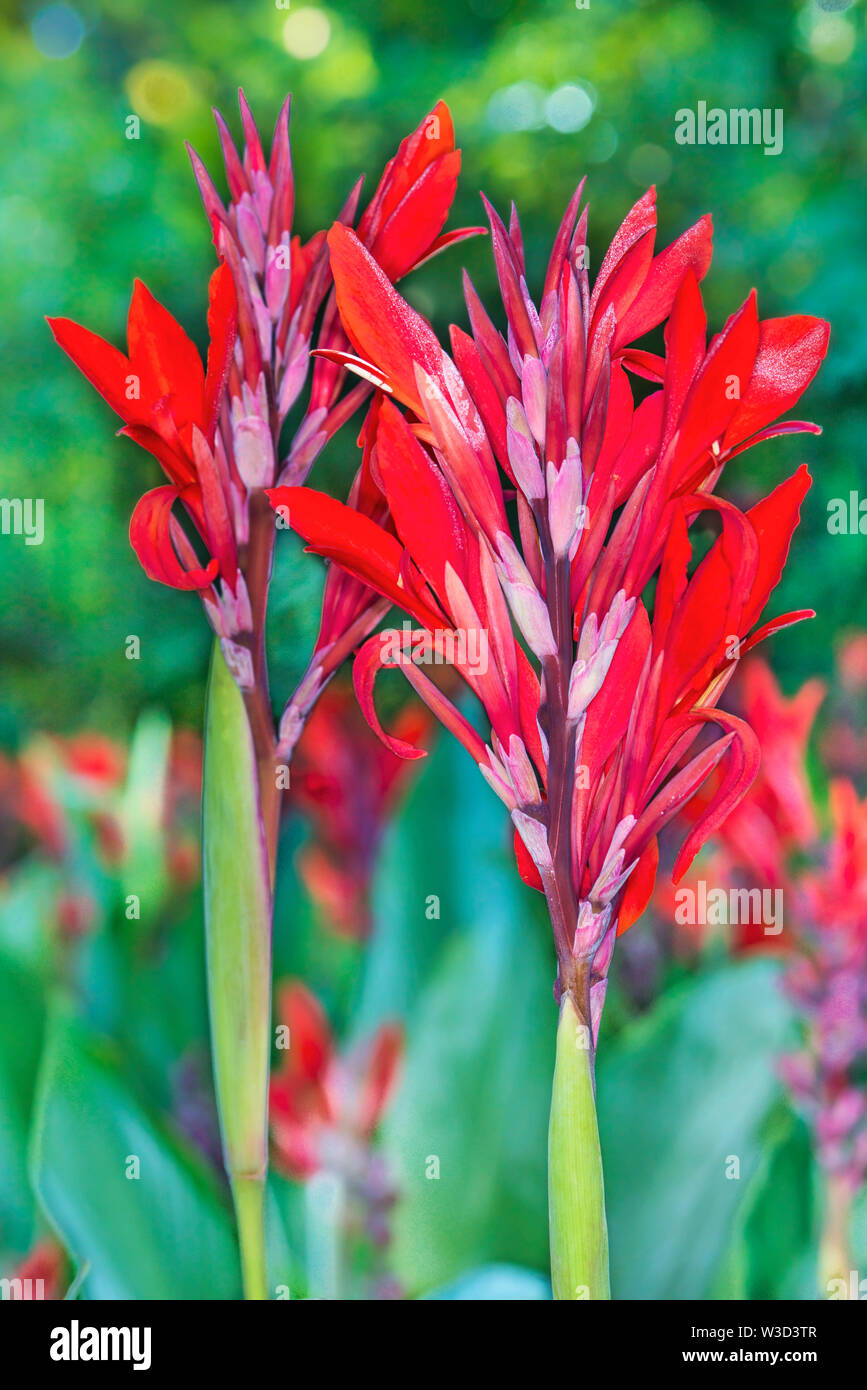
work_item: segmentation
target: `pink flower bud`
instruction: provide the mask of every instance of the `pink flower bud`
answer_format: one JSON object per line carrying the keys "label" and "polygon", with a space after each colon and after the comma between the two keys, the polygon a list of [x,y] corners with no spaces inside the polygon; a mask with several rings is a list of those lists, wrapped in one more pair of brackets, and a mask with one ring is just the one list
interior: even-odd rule
{"label": "pink flower bud", "polygon": [[557,655],[557,647],[553,634],[546,604],[536,588],[529,572],[511,538],[500,532],[496,537],[500,554],[495,561],[502,588],[514,617],[530,648],[539,659]]}
{"label": "pink flower bud", "polygon": [[546,827],[539,821],[519,809],[514,809],[511,814],[512,820],[528,852],[543,878],[553,872],[553,864],[548,843]]}
{"label": "pink flower bud", "polygon": [[521,387],[526,418],[533,436],[540,447],[544,447],[546,432],[547,384],[546,372],[539,358],[527,354],[523,360]]}
{"label": "pink flower bud", "polygon": [[271,318],[275,321],[280,317],[288,296],[291,279],[291,253],[288,241],[282,241],[279,245],[268,250],[265,274],[265,299]]}
{"label": "pink flower bud", "polygon": [[275,464],[271,431],[265,422],[256,416],[246,416],[234,425],[233,440],[236,465],[241,478],[248,488],[262,488],[273,484]]}
{"label": "pink flower bud", "polygon": [[510,397],[507,402],[507,446],[509,458],[516,481],[520,489],[530,501],[545,496],[544,478],[523,407],[516,397]]}
{"label": "pink flower bud", "polygon": [[563,556],[568,555],[574,539],[581,526],[583,518],[582,500],[583,496],[583,482],[580,453],[574,439],[569,439],[566,456],[559,471],[550,460],[547,466],[548,488],[548,514],[552,543],[557,554]]}
{"label": "pink flower bud", "polygon": [[513,733],[509,741],[509,753],[502,753],[502,759],[520,805],[526,807],[540,804],[540,795],[537,776],[529,757],[523,740]]}
{"label": "pink flower bud", "polygon": [[253,210],[249,197],[246,193],[236,207],[238,235],[243,252],[256,274],[261,275],[265,268],[265,244],[258,218]]}
{"label": "pink flower bud", "polygon": [[309,368],[309,339],[299,335],[293,345],[280,382],[278,398],[278,413],[282,423],[303,388]]}

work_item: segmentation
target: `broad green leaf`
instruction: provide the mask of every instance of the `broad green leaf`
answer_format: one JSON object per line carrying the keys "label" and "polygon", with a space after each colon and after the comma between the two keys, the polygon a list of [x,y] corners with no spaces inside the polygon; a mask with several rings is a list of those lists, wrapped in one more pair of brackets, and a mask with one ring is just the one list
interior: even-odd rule
{"label": "broad green leaf", "polygon": [[501,873],[487,876],[488,908],[484,923],[465,935],[453,936],[410,1018],[407,1062],[401,1087],[386,1124],[386,1148],[397,1172],[401,1196],[395,1215],[394,1261],[398,1277],[413,1294],[444,1284],[476,1265],[502,1260],[548,1270],[546,1151],[557,1014],[551,995],[552,970],[548,950],[533,921],[524,919],[518,909],[523,889],[504,857]]}
{"label": "broad green leaf", "polygon": [[88,1264],[87,1296],[99,1299],[234,1299],[241,1293],[238,1259],[229,1208],[200,1159],[143,1107],[121,1071],[115,1051],[92,1033],[62,1004],[50,1016],[38,1089],[31,1159],[32,1180],[49,1218],[79,1265]]}
{"label": "broad green leaf", "polygon": [[21,1253],[30,1245],[33,1227],[34,1204],[27,1171],[27,1151],[34,1092],[43,1036],[44,1010],[41,983],[34,975],[4,955],[0,955],[0,1250]]}
{"label": "broad green leaf", "polygon": [[549,931],[539,918],[540,897],[521,883],[508,848],[511,840],[509,818],[464,750],[452,738],[439,737],[395,818],[383,844],[374,885],[374,931],[368,950],[361,996],[355,1015],[355,1032],[364,1034],[384,1018],[408,1017],[450,936],[489,922],[495,909],[488,894],[505,892],[515,909],[527,914],[525,928],[530,934]]}
{"label": "broad green leaf", "polygon": [[776,968],[771,961],[754,960],[725,966],[675,990],[660,1001],[655,1010],[600,1046],[597,1068],[599,1122],[604,1166],[611,1254],[612,1292],[614,1299],[686,1299],[707,1297],[714,1273],[725,1253],[745,1187],[761,1164],[761,1128],[778,1090],[773,1061],[789,1039],[790,1014],[776,985]]}

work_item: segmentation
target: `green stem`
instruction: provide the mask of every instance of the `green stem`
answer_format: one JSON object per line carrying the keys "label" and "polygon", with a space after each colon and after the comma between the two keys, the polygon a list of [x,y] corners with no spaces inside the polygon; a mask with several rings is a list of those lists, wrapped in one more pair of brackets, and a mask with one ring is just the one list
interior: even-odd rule
{"label": "green stem", "polygon": [[849,1231],[853,1199],[853,1190],[849,1181],[841,1175],[830,1174],[826,1176],[823,1221],[820,1243],[818,1277],[821,1296],[826,1299],[833,1289],[842,1283],[848,1291],[850,1282],[850,1272],[854,1267],[854,1258],[851,1252]]}
{"label": "green stem", "polygon": [[208,690],[205,729],[203,808],[203,873],[208,989],[214,1075],[225,1166],[231,1182],[237,1218],[245,1299],[267,1298],[264,1222],[264,1193],[268,1154],[268,1083],[270,1051],[271,973],[271,880],[256,755],[245,704],[224,661],[219,644],[215,643]]}
{"label": "green stem", "polygon": [[237,1177],[232,1180],[232,1189],[237,1221],[241,1258],[244,1295],[246,1300],[268,1300],[267,1266],[265,1242],[265,1201],[266,1181],[264,1176],[255,1178]]}
{"label": "green stem", "polygon": [[605,1211],[603,1173],[595,1104],[592,1039],[589,1026],[585,1025],[570,993],[565,992],[561,1004],[549,1130],[549,1222],[553,1295],[556,1300],[610,1300],[607,1227]]}

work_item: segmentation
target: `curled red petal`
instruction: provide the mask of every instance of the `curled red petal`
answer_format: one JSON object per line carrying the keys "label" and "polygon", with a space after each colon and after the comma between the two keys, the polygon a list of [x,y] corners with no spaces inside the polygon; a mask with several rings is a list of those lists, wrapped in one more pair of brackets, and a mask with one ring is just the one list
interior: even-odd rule
{"label": "curled red petal", "polygon": [[386,657],[386,649],[380,634],[375,634],[360,648],[353,666],[353,684],[361,710],[370,727],[388,749],[397,756],[407,760],[415,760],[426,756],[426,750],[417,747],[403,739],[389,735],[382,726],[376,711],[374,696],[376,679],[383,667],[393,665]]}
{"label": "curled red petal", "polygon": [[174,503],[180,495],[179,490],[171,485],[165,485],[147,492],[137,504],[130,522],[130,541],[148,577],[167,586],[182,590],[197,590],[209,588],[218,572],[218,561],[213,557],[205,568],[185,568],[178,557],[171,535],[171,514]]}

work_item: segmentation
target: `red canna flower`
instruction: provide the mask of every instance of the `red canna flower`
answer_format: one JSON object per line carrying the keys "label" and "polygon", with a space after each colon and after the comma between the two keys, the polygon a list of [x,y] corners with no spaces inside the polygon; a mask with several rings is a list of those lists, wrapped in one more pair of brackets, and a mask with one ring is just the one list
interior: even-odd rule
{"label": "red canna flower", "polygon": [[[240,156],[221,114],[215,113],[231,199],[224,205],[199,156],[189,151],[221,263],[211,278],[208,319],[211,339],[206,372],[193,344],[169,312],[136,281],[128,323],[128,355],[68,319],[48,320],[59,343],[125,422],[121,431],[154,454],[170,481],[142,497],[132,517],[130,538],[148,576],[179,589],[198,589],[232,672],[251,705],[251,722],[262,747],[267,722],[263,628],[274,524],[260,490],[280,480],[302,483],[322,447],[371,391],[366,381],[345,392],[346,368],[323,358],[316,364],[307,405],[284,458],[277,462],[282,425],[305,386],[314,325],[327,296],[318,331],[318,344],[325,350],[348,346],[333,298],[329,251],[323,231],[304,244],[292,233],[295,191],[289,136],[289,98],[282,106],[268,160],[243,92],[239,94],[245,145]],[[440,102],[391,159],[357,230],[387,274],[397,278],[448,245],[482,229],[441,233],[454,197],[460,161],[448,108]],[[342,655],[382,616],[375,599],[357,594],[354,618],[362,620]],[[203,564],[173,509],[180,502],[208,557]],[[362,184],[359,180],[341,213],[341,221],[353,220]],[[323,682],[342,658],[339,651],[329,666],[321,653],[313,674]],[[305,693],[312,699],[319,688],[311,676]],[[375,612],[364,631],[365,606]]]}
{"label": "red canna flower", "polygon": [[[442,350],[429,326],[396,292],[356,236],[341,225],[328,234],[338,305],[362,367],[408,414],[386,399],[377,413],[370,467],[389,509],[387,522],[306,490],[284,486],[268,494],[314,551],[337,563],[415,619],[416,631],[370,637],[355,661],[355,691],[370,723],[402,757],[421,753],[382,731],[372,702],[376,674],[383,665],[398,665],[433,711],[466,746],[513,817],[520,870],[548,899],[559,957],[559,989],[571,992],[581,1017],[597,1029],[614,938],[644,909],[656,877],[658,833],[719,766],[717,793],[687,837],[674,866],[675,880],[749,787],[759,765],[759,743],[750,727],[717,704],[740,656],[770,632],[809,614],[802,611],[756,626],[781,573],[809,480],[805,467],[746,513],[713,494],[727,458],[782,428],[816,430],[813,425],[772,426],[809,385],[827,346],[827,325],[802,317],[759,324],[753,294],[709,345],[698,283],[710,261],[710,223],[704,219],[656,257],[653,190],[632,209],[606,255],[591,293],[586,264],[587,210],[578,218],[579,188],[557,233],[538,310],[528,295],[519,222],[514,211],[508,231],[490,207],[492,243],[509,336],[500,336],[467,283],[471,336],[452,330],[453,359]],[[492,731],[488,745],[413,656],[423,633],[439,657],[447,655],[484,706]],[[691,528],[709,519],[721,532],[702,560],[694,565]],[[667,318],[664,359],[633,347],[634,339]],[[628,373],[641,375],[658,386],[635,407]],[[645,603],[649,582],[656,582],[652,615]]]}
{"label": "red canna flower", "polygon": [[[292,767],[291,800],[312,822],[313,838],[299,853],[298,863],[303,882],[329,922],[337,931],[357,939],[367,936],[370,926],[370,886],[381,843],[394,803],[407,779],[408,763],[394,755],[374,737],[361,716],[351,691],[331,684],[313,710],[295,754]],[[396,724],[401,736],[417,744],[429,731],[431,718],[422,707],[406,707]]]}
{"label": "red canna flower", "polygon": [[276,1159],[289,1175],[302,1181],[324,1167],[338,1163],[347,1144],[355,1152],[368,1147],[396,1088],[403,1045],[400,1027],[384,1023],[365,1046],[348,1055],[339,1055],[326,1017],[317,999],[299,982],[289,982],[278,992],[277,1015],[288,1032],[285,1060],[271,1078],[270,1096],[272,1136]]}
{"label": "red canna flower", "polygon": [[[148,576],[179,589],[205,589],[220,572],[234,594],[238,586],[238,552],[228,510],[228,490],[214,451],[221,397],[233,351],[236,327],[235,293],[231,273],[223,265],[211,276],[208,313],[211,339],[206,373],[196,348],[170,313],[155,299],[141,282],[136,280],[127,323],[128,356],[95,334],[66,318],[47,320],[57,341],[125,423],[121,432],[156,456],[170,482],[146,494],[135,508],[130,529],[131,542]],[[195,561],[193,550],[172,515],[172,506],[180,499],[211,557],[204,568]]]}

